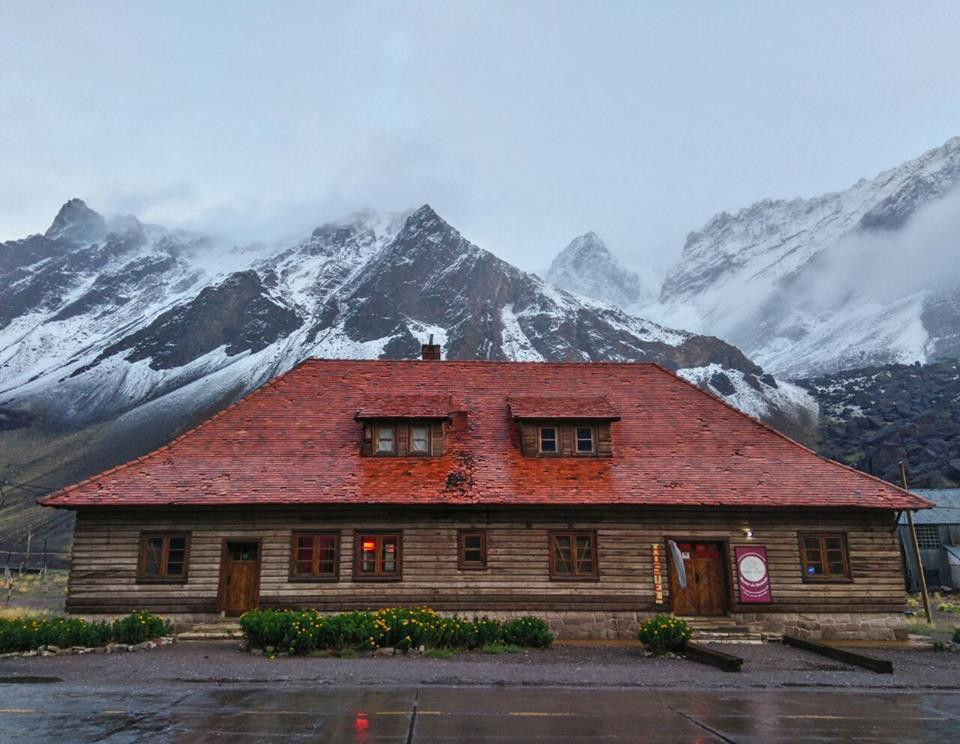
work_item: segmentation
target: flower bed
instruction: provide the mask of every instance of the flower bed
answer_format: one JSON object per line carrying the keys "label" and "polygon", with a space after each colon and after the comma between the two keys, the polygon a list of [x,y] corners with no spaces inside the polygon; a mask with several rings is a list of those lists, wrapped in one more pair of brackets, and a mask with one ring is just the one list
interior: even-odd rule
{"label": "flower bed", "polygon": [[653,654],[661,654],[681,651],[692,636],[692,630],[685,620],[670,615],[658,614],[641,624],[638,631],[638,637]]}
{"label": "flower bed", "polygon": [[170,634],[172,629],[168,620],[146,612],[135,612],[113,622],[100,621],[88,622],[81,619],[60,616],[48,617],[39,616],[10,619],[0,619],[0,654],[32,651],[47,647],[62,648],[80,647],[84,648],[103,647],[110,643],[136,645]]}
{"label": "flower bed", "polygon": [[348,612],[326,616],[312,610],[255,610],[244,614],[239,622],[250,647],[284,651],[290,654],[304,654],[321,650],[375,650],[381,648],[394,648],[402,651],[419,647],[475,649],[492,644],[501,643],[532,647],[548,647],[554,639],[543,619],[528,616],[505,622],[484,617],[468,619],[457,616],[444,617],[430,608],[388,608],[373,612]]}

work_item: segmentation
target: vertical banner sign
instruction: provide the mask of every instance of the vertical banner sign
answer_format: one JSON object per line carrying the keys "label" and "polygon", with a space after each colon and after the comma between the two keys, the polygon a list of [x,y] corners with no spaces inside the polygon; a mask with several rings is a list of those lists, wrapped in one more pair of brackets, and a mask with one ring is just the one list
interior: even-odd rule
{"label": "vertical banner sign", "polygon": [[662,546],[658,543],[653,543],[651,547],[652,549],[652,560],[655,596],[655,603],[662,604],[664,600],[663,578],[662,569]]}
{"label": "vertical banner sign", "polygon": [[766,550],[764,546],[735,547],[735,552],[740,598],[740,603],[768,603],[772,602]]}

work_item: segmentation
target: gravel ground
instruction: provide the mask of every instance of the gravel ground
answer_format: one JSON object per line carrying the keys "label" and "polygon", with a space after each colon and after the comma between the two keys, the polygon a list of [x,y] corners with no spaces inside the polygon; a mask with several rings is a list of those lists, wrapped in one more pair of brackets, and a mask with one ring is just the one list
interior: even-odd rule
{"label": "gravel ground", "polygon": [[894,661],[894,675],[878,674],[779,644],[717,646],[719,650],[744,657],[743,672],[725,673],[712,667],[682,659],[645,657],[637,647],[560,647],[500,655],[465,653],[449,659],[434,659],[413,654],[393,657],[334,658],[330,657],[280,657],[273,660],[240,652],[235,642],[217,643],[183,643],[144,652],[126,654],[38,657],[0,661],[0,684],[28,677],[53,677],[68,683],[134,685],[148,682],[242,684],[256,683],[317,684],[341,687],[432,685],[578,686],[643,687],[697,689],[736,688],[810,688],[825,687],[936,690],[960,690],[960,654],[918,650],[869,650],[860,652]]}

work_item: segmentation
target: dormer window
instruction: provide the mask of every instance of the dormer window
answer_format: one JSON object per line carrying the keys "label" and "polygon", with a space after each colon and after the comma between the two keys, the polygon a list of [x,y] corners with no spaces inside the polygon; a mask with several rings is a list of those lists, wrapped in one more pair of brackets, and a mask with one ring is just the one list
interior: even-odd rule
{"label": "dormer window", "polygon": [[444,453],[444,431],[453,409],[450,397],[445,395],[413,394],[376,396],[364,401],[354,417],[363,427],[361,454],[365,456],[382,457],[437,457]]}
{"label": "dormer window", "polygon": [[589,455],[596,453],[595,432],[594,426],[578,426],[575,428],[576,442],[576,453],[582,455]]}
{"label": "dormer window", "polygon": [[556,454],[558,450],[557,428],[552,426],[543,426],[539,428],[539,451],[544,454]]}
{"label": "dormer window", "polygon": [[613,423],[621,420],[618,411],[605,396],[525,396],[508,398],[509,413],[517,426],[521,451],[527,457],[586,457],[607,458],[613,456]]}

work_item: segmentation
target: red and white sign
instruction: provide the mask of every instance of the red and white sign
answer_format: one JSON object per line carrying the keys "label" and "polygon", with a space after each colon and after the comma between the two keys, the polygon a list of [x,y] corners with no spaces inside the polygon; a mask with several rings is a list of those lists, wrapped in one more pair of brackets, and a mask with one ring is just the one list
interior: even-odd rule
{"label": "red and white sign", "polygon": [[735,547],[735,556],[737,569],[740,599],[740,603],[768,603],[772,601],[766,551],[763,546]]}

